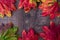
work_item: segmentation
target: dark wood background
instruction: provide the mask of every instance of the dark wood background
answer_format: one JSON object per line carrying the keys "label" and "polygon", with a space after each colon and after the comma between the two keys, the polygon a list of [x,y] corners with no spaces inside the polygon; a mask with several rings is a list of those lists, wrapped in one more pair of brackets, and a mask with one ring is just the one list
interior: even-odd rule
{"label": "dark wood background", "polygon": [[[43,12],[39,9],[33,10],[33,9],[28,13],[26,15],[23,9],[19,10],[17,9],[17,10],[13,12],[12,11],[13,15],[11,18],[5,17],[3,18],[5,19],[0,18],[0,23],[4,23],[13,22],[14,24],[15,25],[19,27],[18,35],[19,34],[21,34],[22,30],[25,29],[28,31],[30,27],[31,29],[31,27],[37,32],[41,32],[42,31],[41,27],[42,29],[42,26],[46,25],[49,26],[49,22],[50,22],[49,16],[45,17],[44,17],[40,14]],[[52,20],[57,24],[60,24],[60,18],[56,18]],[[16,5],[16,7],[18,7],[19,0],[17,0]]]}

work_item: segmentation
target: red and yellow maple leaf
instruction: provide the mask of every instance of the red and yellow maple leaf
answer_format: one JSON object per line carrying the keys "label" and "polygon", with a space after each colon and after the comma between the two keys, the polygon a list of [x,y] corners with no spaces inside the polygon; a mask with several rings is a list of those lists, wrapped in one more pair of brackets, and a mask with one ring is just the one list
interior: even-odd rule
{"label": "red and yellow maple leaf", "polygon": [[[58,13],[59,5],[57,1],[58,0],[43,0],[45,1],[41,0],[42,2],[42,3],[39,7],[41,10],[42,8],[42,15],[44,16],[48,16],[49,15],[51,20],[52,19],[56,16],[59,16],[60,16],[60,13],[59,11]],[[59,14],[59,15],[58,15],[58,14]]]}
{"label": "red and yellow maple leaf", "polygon": [[15,3],[15,0],[0,0],[0,17],[2,17],[3,18],[6,14],[6,16],[11,17],[11,11],[16,10],[14,3]]}
{"label": "red and yellow maple leaf", "polygon": [[35,9],[37,5],[35,0],[20,0],[18,7],[18,9],[24,8],[25,13],[27,13],[31,10],[30,9],[34,8],[32,9]]}

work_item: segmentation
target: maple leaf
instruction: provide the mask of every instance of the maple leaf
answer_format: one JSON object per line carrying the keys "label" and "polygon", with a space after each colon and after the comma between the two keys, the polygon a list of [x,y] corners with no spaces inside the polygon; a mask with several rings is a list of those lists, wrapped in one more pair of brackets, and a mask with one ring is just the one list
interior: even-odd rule
{"label": "maple leaf", "polygon": [[20,0],[18,7],[18,9],[24,8],[25,13],[27,13],[31,10],[30,9],[34,8],[32,9],[35,9],[37,5],[36,0]]}
{"label": "maple leaf", "polygon": [[12,27],[14,28],[10,28],[2,33],[0,33],[0,40],[17,40],[17,35],[15,34],[17,30],[17,27]]}
{"label": "maple leaf", "polygon": [[42,4],[38,7],[41,9],[42,9],[42,16],[48,16],[49,14],[50,18],[51,19],[52,19],[56,17],[59,17],[60,16],[60,12],[58,12],[59,6],[58,2],[56,1],[58,0],[43,0],[45,1],[42,0]]}
{"label": "maple leaf", "polygon": [[50,26],[48,27],[49,26],[45,26],[42,28],[44,32],[40,33],[40,36],[45,40],[60,40],[60,23],[59,25],[55,25],[55,23],[54,22],[50,22]]}
{"label": "maple leaf", "polygon": [[5,24],[1,23],[3,24],[0,24],[0,40],[17,40],[17,36],[16,33],[18,28],[12,24],[12,22]]}
{"label": "maple leaf", "polygon": [[0,0],[0,17],[2,17],[3,18],[6,14],[6,16],[11,17],[11,11],[16,10],[15,5],[14,4],[16,0]]}
{"label": "maple leaf", "polygon": [[33,29],[31,29],[27,32],[24,30],[23,29],[22,36],[23,37],[18,37],[18,40],[38,40],[39,37],[38,34],[34,33]]}

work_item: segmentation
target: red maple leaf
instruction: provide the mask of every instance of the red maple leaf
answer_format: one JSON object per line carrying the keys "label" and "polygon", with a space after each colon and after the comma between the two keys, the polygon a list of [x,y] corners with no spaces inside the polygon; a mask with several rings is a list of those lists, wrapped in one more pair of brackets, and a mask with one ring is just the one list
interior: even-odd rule
{"label": "red maple leaf", "polygon": [[29,9],[33,9],[31,8],[35,9],[37,5],[36,2],[37,1],[31,0],[20,0],[18,7],[18,9],[24,8],[25,13],[29,12],[31,10]]}
{"label": "red maple leaf", "polygon": [[19,37],[18,40],[38,40],[39,37],[38,34],[34,33],[33,29],[31,29],[27,32],[24,30],[23,29],[22,36],[23,37]]}
{"label": "red maple leaf", "polygon": [[[51,3],[47,1],[45,2],[43,2],[39,7],[41,10],[42,8],[42,16],[48,16],[49,14],[50,18],[51,19],[52,19],[56,17],[56,16],[59,17],[60,16],[60,12],[58,12],[59,7],[58,2]],[[50,4],[50,5],[49,6],[49,4]]]}
{"label": "red maple leaf", "polygon": [[5,15],[9,17],[11,17],[11,11],[16,10],[14,3],[15,3],[15,0],[0,0],[0,17],[2,17],[3,19],[4,15]]}
{"label": "red maple leaf", "polygon": [[48,26],[44,26],[43,29],[44,32],[40,33],[40,36],[45,40],[60,40],[60,23],[59,25],[55,25],[55,23],[51,22],[49,28]]}

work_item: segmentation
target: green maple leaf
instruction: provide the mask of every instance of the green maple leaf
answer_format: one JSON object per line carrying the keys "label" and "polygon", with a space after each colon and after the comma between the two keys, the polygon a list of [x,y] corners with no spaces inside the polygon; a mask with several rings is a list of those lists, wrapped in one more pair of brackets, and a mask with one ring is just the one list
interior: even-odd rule
{"label": "green maple leaf", "polygon": [[17,28],[18,27],[12,27],[14,28],[10,28],[4,32],[5,33],[0,34],[0,40],[17,40],[17,34],[16,36]]}

